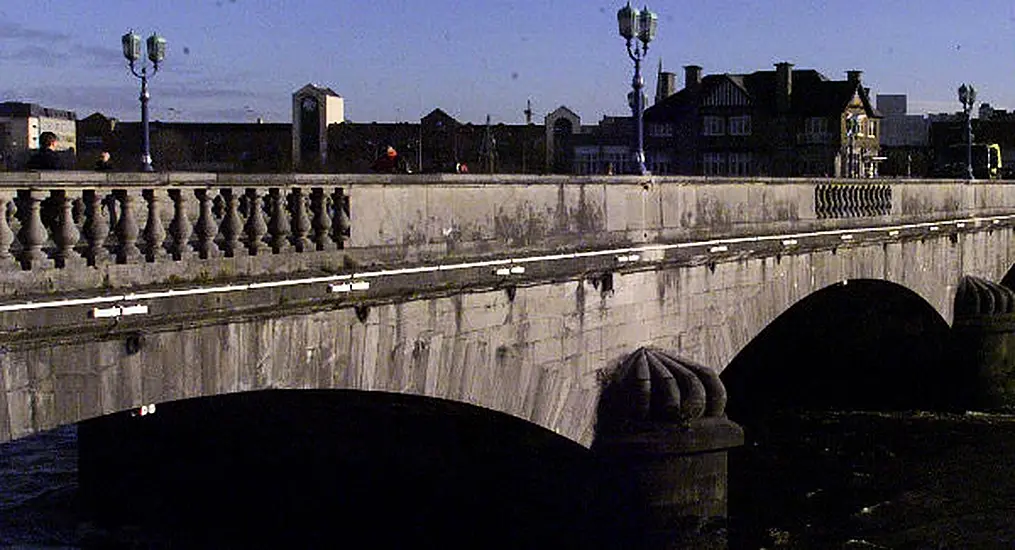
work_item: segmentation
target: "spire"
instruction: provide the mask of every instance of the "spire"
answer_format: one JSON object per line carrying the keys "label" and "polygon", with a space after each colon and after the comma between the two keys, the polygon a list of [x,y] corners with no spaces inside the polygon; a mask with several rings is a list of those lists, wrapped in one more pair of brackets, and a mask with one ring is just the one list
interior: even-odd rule
{"label": "spire", "polygon": [[661,56],[658,63],[657,80],[657,86],[656,90],[655,103],[659,103],[674,93],[675,93],[675,74],[663,71],[663,61]]}
{"label": "spire", "polygon": [[483,163],[484,172],[491,174],[495,172],[496,156],[497,158],[496,147],[496,140],[493,134],[491,126],[491,118],[489,113],[486,118],[486,123],[484,137],[480,149],[480,156]]}

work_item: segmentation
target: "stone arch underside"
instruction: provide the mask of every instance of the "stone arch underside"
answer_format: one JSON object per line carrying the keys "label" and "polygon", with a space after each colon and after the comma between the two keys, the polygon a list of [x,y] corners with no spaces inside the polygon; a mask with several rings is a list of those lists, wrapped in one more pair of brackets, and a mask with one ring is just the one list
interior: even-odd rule
{"label": "stone arch underside", "polygon": [[848,410],[936,409],[956,402],[960,396],[951,394],[962,375],[949,358],[950,327],[932,306],[913,292],[894,283],[879,280],[859,279],[826,287],[798,302],[772,322],[737,355],[721,375],[731,396],[729,411],[733,420],[749,425],[762,421],[772,411],[794,408]]}

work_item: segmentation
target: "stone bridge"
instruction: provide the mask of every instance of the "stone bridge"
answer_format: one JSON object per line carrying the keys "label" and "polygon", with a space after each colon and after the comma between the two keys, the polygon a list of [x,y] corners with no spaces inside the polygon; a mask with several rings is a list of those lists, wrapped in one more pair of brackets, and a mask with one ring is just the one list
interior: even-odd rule
{"label": "stone bridge", "polygon": [[637,348],[654,347],[721,371],[772,321],[799,301],[827,287],[856,279],[883,280],[916,293],[946,321],[951,321],[955,286],[965,273],[999,282],[1014,262],[1015,187],[993,182],[890,180],[749,180],[649,177],[410,176],[150,174],[68,173],[0,174],[0,351],[0,442],[96,416],[179,399],[271,388],[340,388],[410,393],[471,403],[520,417],[588,447],[596,434],[596,408],[604,380]]}

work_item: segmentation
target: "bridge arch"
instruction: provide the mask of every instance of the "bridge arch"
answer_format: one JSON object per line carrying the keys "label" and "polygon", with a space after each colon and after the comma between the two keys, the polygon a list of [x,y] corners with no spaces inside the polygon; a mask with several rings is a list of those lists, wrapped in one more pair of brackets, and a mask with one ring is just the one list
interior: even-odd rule
{"label": "bridge arch", "polygon": [[79,426],[80,497],[95,508],[92,513],[117,524],[181,525],[205,535],[218,533],[229,545],[255,536],[258,545],[275,538],[305,537],[307,543],[328,540],[338,533],[386,543],[476,541],[497,531],[509,547],[530,547],[579,540],[594,543],[592,516],[585,513],[594,504],[594,462],[589,450],[546,429],[507,414],[460,402],[408,394],[331,389],[254,391],[165,402],[142,416],[133,410],[86,421]]}
{"label": "bridge arch", "polygon": [[739,352],[721,374],[730,394],[729,415],[735,420],[749,425],[776,409],[795,408],[848,409],[883,409],[928,408],[947,403],[952,382],[948,356],[949,324],[929,302],[912,290],[890,280],[856,279],[827,286],[796,302],[765,327]]}

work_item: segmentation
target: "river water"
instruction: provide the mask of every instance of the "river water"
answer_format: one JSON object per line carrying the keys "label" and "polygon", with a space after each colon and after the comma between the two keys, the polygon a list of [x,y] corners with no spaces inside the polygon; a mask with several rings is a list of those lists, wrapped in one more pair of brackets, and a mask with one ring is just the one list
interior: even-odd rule
{"label": "river water", "polygon": [[[1015,416],[992,414],[802,412],[780,414],[763,427],[748,429],[748,445],[730,455],[730,548],[1015,548],[1015,464]],[[167,546],[171,543],[130,529],[104,531],[80,520],[76,511],[76,430],[72,425],[0,446],[0,547],[102,547],[113,541],[137,547]]]}

